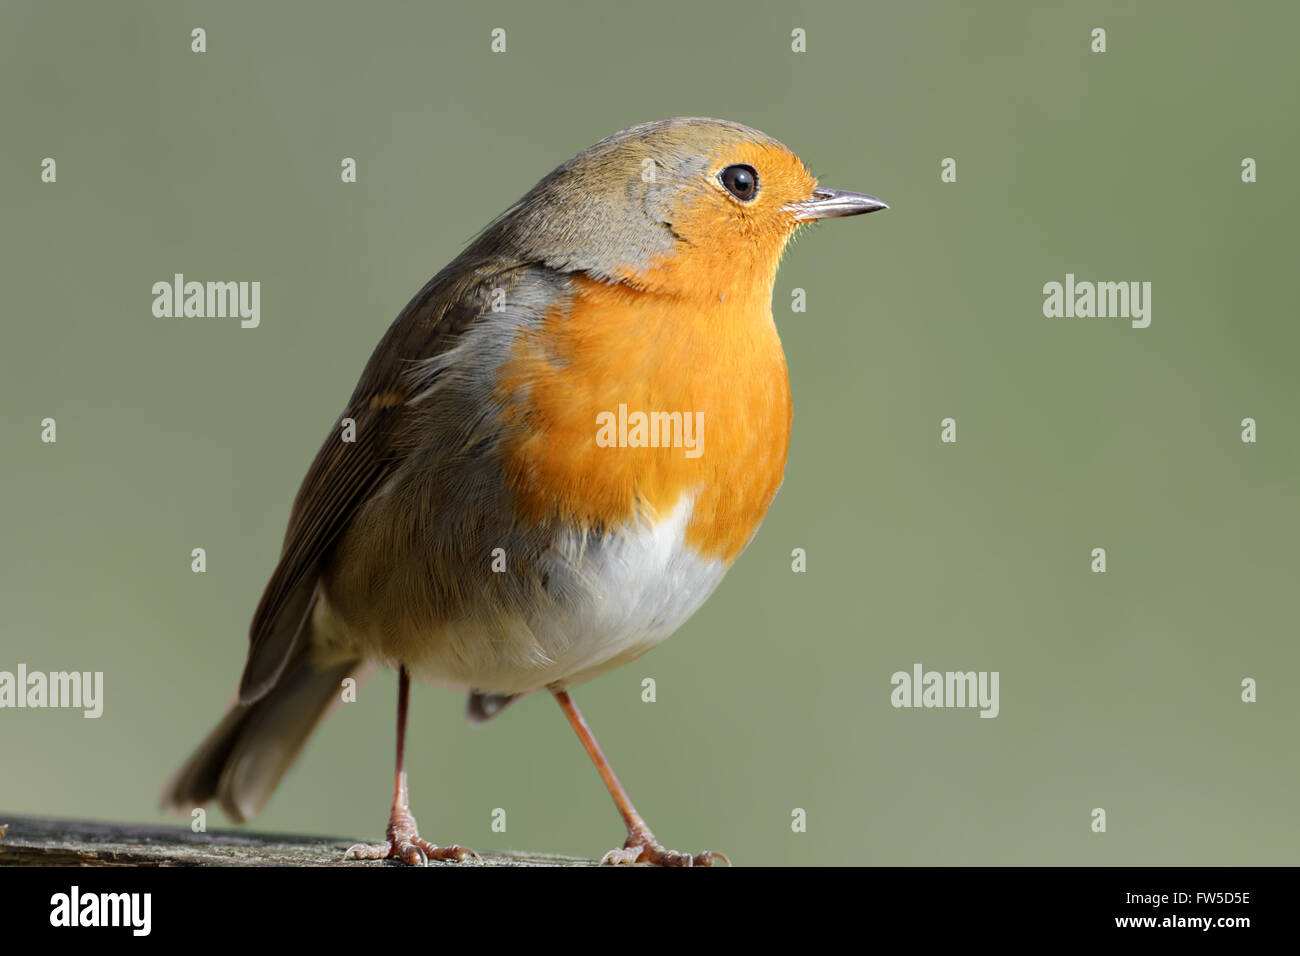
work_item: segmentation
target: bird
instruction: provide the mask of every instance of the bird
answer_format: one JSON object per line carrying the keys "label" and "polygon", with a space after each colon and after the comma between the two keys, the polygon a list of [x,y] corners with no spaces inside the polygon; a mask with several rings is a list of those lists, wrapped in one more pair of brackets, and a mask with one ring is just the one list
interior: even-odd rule
{"label": "bird", "polygon": [[349,847],[347,858],[413,863],[475,860],[474,850],[422,838],[410,807],[404,756],[411,679],[467,694],[467,720],[483,724],[523,695],[551,693],[591,758],[623,819],[627,838],[602,863],[674,866],[731,865],[722,852],[685,853],[665,848],[637,811],[570,694],[571,688],[637,659],[677,630],[705,601],[756,534],[783,479],[793,418],[788,371],[771,306],[778,263],[795,232],[810,223],[889,208],[873,195],[823,187],[795,153],[764,133],[732,121],[681,116],[637,125],[603,139],[553,170],[490,224],[408,302],[376,346],[339,420],[317,452],[293,503],[279,559],[252,618],[246,664],[232,706],[163,790],[163,806],[181,815],[214,801],[238,824],[260,811],[321,720],[342,698],[341,687],[387,666],[398,674],[397,742],[393,797],[384,841]]}

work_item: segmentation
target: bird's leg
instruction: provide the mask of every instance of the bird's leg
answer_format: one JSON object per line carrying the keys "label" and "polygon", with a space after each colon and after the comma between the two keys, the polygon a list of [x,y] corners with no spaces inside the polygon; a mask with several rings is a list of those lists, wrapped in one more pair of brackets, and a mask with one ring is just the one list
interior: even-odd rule
{"label": "bird's leg", "polygon": [[605,864],[648,863],[661,866],[709,866],[717,859],[730,866],[730,860],[721,852],[707,851],[693,855],[665,849],[656,839],[633,805],[595,739],[589,727],[566,691],[552,688],[552,692],[594,763],[624,820],[628,833],[628,838],[622,847],[609,851],[601,861]]}
{"label": "bird's leg", "polygon": [[409,675],[403,666],[399,671],[395,789],[387,832],[388,842],[374,845],[356,844],[347,850],[345,857],[370,860],[397,859],[412,865],[423,865],[430,860],[450,860],[461,861],[479,857],[475,852],[456,845],[441,848],[419,837],[416,821],[409,808],[406,772],[404,768],[404,738],[409,699]]}

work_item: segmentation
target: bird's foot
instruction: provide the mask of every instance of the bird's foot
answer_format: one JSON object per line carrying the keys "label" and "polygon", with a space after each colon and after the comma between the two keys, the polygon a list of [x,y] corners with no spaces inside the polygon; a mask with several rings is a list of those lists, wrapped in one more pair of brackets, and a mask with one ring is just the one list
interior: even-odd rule
{"label": "bird's foot", "polygon": [[719,859],[730,868],[731,862],[725,854],[715,851],[705,851],[693,855],[664,848],[649,830],[632,832],[622,847],[610,850],[601,860],[602,865],[627,865],[641,863],[657,866],[676,867],[710,866]]}
{"label": "bird's foot", "polygon": [[481,858],[475,851],[456,845],[441,847],[420,838],[413,814],[403,808],[394,808],[387,831],[388,842],[377,844],[355,844],[346,851],[344,859],[378,860],[395,859],[410,865],[421,866],[432,860],[464,862],[471,859],[481,863]]}

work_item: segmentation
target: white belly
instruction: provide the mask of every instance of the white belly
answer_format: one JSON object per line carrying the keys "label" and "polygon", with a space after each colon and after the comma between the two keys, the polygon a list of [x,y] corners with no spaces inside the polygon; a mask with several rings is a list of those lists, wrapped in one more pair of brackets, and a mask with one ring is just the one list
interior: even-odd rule
{"label": "white belly", "polygon": [[[449,689],[520,695],[556,684],[577,684],[637,658],[669,636],[694,613],[720,582],[728,566],[722,560],[701,558],[684,541],[692,503],[685,498],[673,512],[652,525],[646,521],[596,542],[568,533],[554,545],[554,574],[566,581],[567,598],[526,614],[507,615],[488,609],[438,626],[435,632],[401,640],[402,659],[387,662],[404,664],[414,678]],[[385,660],[394,643],[356,636],[348,643],[359,644],[366,656]],[[336,626],[322,600],[316,608],[316,626],[330,628]]]}

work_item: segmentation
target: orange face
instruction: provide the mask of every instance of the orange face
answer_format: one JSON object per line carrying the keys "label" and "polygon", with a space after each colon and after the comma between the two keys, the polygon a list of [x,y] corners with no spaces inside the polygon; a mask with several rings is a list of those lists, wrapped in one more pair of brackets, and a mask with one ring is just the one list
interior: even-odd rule
{"label": "orange face", "polygon": [[652,263],[648,269],[628,272],[625,281],[647,290],[689,299],[740,298],[750,305],[759,299],[767,306],[779,261],[788,241],[799,224],[797,204],[811,200],[818,183],[798,157],[776,143],[744,142],[722,146],[711,158],[706,173],[682,190],[671,212],[673,233],[682,240],[676,249]]}

